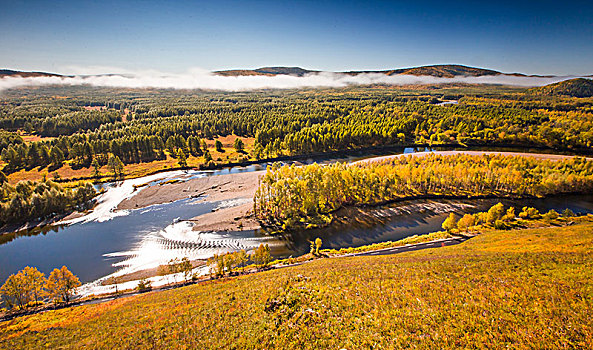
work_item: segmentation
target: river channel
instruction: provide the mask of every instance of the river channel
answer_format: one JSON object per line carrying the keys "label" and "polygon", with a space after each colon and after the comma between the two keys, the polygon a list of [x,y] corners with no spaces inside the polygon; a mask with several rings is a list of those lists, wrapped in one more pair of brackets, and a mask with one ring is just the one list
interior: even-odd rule
{"label": "river channel", "polygon": [[[499,201],[491,200],[422,200],[402,202],[370,210],[346,225],[294,234],[289,237],[267,236],[257,231],[219,232],[194,232],[188,219],[213,211],[218,207],[234,205],[233,201],[207,202],[192,198],[131,210],[116,210],[117,205],[125,199],[135,195],[145,187],[134,188],[139,185],[158,186],[161,182],[170,180],[183,181],[199,177],[247,172],[265,169],[266,164],[211,171],[172,171],[120,182],[101,185],[104,191],[98,198],[98,205],[91,213],[57,226],[5,234],[0,237],[0,282],[26,266],[34,266],[47,275],[53,269],[65,265],[85,283],[95,281],[115,273],[128,273],[158,266],[173,258],[205,259],[216,253],[256,248],[261,242],[271,245],[273,256],[284,257],[306,253],[311,238],[322,237],[324,248],[339,248],[399,239],[412,235],[437,231],[450,211],[459,214],[476,212],[486,209]],[[532,205],[542,211],[553,209],[560,211],[568,208],[581,213],[593,213],[593,195],[577,195],[515,201],[504,199],[503,204],[519,207]],[[353,157],[327,160],[323,162],[352,161],[361,159]],[[415,150],[406,148],[405,154]]]}

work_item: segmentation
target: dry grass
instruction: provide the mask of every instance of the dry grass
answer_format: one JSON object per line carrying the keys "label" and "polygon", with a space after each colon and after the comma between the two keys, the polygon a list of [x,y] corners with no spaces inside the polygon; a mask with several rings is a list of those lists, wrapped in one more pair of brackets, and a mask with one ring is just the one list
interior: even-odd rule
{"label": "dry grass", "polygon": [[118,300],[98,305],[83,306],[19,318],[0,324],[0,348],[105,348],[294,349],[422,348],[593,348],[593,321],[591,317],[593,294],[593,223],[586,222],[567,227],[488,232],[460,245],[388,256],[323,259],[299,266]]}
{"label": "dry grass", "polygon": [[[255,138],[245,138],[241,137],[244,144],[244,153],[240,153],[235,150],[234,146],[234,142],[237,136],[233,135],[229,135],[224,137],[219,137],[211,140],[205,139],[209,151],[214,161],[221,162],[237,161],[239,157],[246,157],[250,158],[250,154],[255,142]],[[223,145],[223,152],[218,152],[215,147],[216,140],[220,140]],[[217,161],[220,157],[221,161]]]}
{"label": "dry grass", "polygon": [[54,137],[44,137],[37,135],[26,135],[22,134],[21,137],[25,143],[28,143],[42,141],[50,141],[56,138]]}
{"label": "dry grass", "polygon": [[[70,179],[89,178],[93,176],[93,167],[74,169],[67,162],[62,167],[49,173],[47,168],[41,168],[37,167],[30,170],[21,170],[8,175],[9,182],[15,185],[18,181],[27,180],[40,181],[45,174],[48,178],[53,178],[55,173],[59,174],[60,178],[64,180]],[[229,136],[218,138],[223,144],[224,153],[216,151],[215,146],[216,139],[210,140],[205,140],[208,145],[208,148],[214,161],[222,164],[236,162],[242,157],[252,159],[250,156],[255,140],[254,138],[242,138],[245,148],[245,153],[240,153],[235,150],[234,145],[234,141],[237,137],[233,135]],[[167,159],[143,163],[129,164],[125,165],[125,170],[126,178],[134,178],[144,176],[160,170],[178,168],[178,161],[167,155]],[[188,166],[194,167],[198,167],[204,163],[204,158],[190,156],[187,160]],[[107,166],[103,166],[100,171],[107,179],[110,175],[110,171]]]}

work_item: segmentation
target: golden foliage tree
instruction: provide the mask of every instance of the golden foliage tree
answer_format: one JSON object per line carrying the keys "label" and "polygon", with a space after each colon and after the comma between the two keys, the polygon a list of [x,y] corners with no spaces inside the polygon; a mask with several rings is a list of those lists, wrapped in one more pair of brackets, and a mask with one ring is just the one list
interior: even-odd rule
{"label": "golden foliage tree", "polygon": [[464,232],[475,225],[475,216],[471,214],[466,214],[461,218],[460,218],[457,224],[457,228],[461,231]]}
{"label": "golden foliage tree", "polygon": [[38,268],[27,266],[16,274],[11,275],[0,289],[0,293],[3,295],[4,299],[9,307],[17,307],[22,308],[31,302],[39,302],[46,294],[44,288],[46,281],[44,274],[36,269]]}
{"label": "golden foliage tree", "polygon": [[60,269],[54,269],[50,274],[47,280],[46,287],[49,294],[55,302],[69,302],[74,293],[75,289],[76,288],[81,285],[79,280],[72,272],[71,273],[65,265]]}
{"label": "golden foliage tree", "polygon": [[446,220],[443,222],[442,227],[442,228],[448,232],[450,232],[457,227],[457,221],[456,217],[454,213],[450,213]]}
{"label": "golden foliage tree", "polygon": [[14,307],[23,308],[29,301],[29,295],[26,289],[26,284],[22,275],[18,274],[10,275],[4,284],[0,289],[0,293],[2,293],[3,298],[9,308]]}

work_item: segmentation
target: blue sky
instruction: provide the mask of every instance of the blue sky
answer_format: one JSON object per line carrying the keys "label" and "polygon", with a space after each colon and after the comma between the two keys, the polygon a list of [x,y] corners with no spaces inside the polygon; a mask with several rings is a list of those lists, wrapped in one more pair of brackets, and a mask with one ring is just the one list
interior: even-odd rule
{"label": "blue sky", "polygon": [[593,74],[593,5],[586,1],[509,1],[505,2],[384,1],[110,1],[0,1],[0,68],[71,73],[78,67],[118,67],[124,69],[154,69],[167,72],[182,72],[196,66],[211,70],[284,65],[323,70],[352,70],[397,68],[433,64],[454,63],[529,74]]}

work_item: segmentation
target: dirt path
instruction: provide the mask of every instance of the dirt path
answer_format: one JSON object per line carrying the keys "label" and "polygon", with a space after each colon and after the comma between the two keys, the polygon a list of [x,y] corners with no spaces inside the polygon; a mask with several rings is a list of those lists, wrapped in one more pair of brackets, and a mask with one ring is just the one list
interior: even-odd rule
{"label": "dirt path", "polygon": [[431,248],[437,248],[441,247],[454,245],[462,243],[470,238],[466,237],[452,237],[454,238],[449,238],[426,242],[393,247],[383,249],[366,251],[366,252],[355,253],[338,256],[338,257],[357,256],[366,256],[389,255],[396,254],[406,252],[414,251]]}

